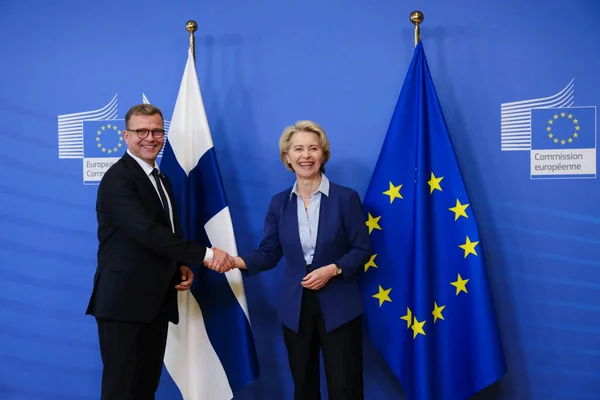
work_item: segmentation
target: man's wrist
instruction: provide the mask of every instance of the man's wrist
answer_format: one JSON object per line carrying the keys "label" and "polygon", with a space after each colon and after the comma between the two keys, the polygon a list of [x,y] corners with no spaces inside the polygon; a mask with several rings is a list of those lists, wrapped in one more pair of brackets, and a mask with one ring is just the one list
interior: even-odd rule
{"label": "man's wrist", "polygon": [[210,248],[207,247],[206,249],[205,256],[203,261],[209,262],[212,261],[212,260],[214,256],[214,251]]}

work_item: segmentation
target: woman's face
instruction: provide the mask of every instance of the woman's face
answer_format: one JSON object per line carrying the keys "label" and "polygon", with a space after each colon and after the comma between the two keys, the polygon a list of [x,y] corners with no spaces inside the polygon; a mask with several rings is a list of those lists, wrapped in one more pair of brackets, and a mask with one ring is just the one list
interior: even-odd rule
{"label": "woman's face", "polygon": [[320,145],[319,137],[316,133],[310,132],[300,131],[293,134],[290,141],[290,149],[286,156],[286,161],[291,165],[295,172],[297,177],[310,178],[317,176],[320,172],[321,165],[323,164],[323,152]]}

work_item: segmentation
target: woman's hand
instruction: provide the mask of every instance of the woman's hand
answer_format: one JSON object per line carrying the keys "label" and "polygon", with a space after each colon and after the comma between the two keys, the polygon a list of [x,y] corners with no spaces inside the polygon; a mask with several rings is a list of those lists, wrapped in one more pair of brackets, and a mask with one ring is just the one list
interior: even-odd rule
{"label": "woman's hand", "polygon": [[324,286],[331,278],[337,274],[337,268],[335,264],[330,264],[314,270],[306,275],[301,283],[303,287],[312,290],[318,290]]}

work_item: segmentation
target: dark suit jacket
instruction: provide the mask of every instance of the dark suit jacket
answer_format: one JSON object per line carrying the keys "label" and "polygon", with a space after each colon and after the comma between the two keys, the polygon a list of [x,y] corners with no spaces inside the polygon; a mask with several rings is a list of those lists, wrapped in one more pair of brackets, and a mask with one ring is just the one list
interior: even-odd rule
{"label": "dark suit jacket", "polygon": [[[354,190],[330,182],[329,196],[322,195],[321,199],[317,241],[311,270],[333,263],[338,263],[342,270],[342,275],[333,278],[317,292],[326,329],[330,331],[361,315],[363,310],[358,278],[370,256],[370,241],[359,196]],[[300,240],[297,211],[297,198],[295,194],[290,197],[292,188],[273,196],[265,220],[264,237],[258,249],[243,257],[247,267],[247,274],[251,275],[274,267],[283,255],[286,259],[280,315],[283,324],[289,328],[298,331],[303,289],[301,282],[306,274],[306,264]]]}
{"label": "dark suit jacket", "polygon": [[165,175],[160,176],[173,207],[175,234],[173,233],[155,188],[137,161],[127,153],[109,169],[99,184],[96,207],[98,224],[98,264],[94,279],[94,287],[86,313],[101,318],[123,321],[146,323],[156,318],[161,311],[167,313],[168,320],[178,323],[177,296],[174,287],[181,279],[177,266],[199,264],[204,260],[206,247],[182,240],[170,183]]}

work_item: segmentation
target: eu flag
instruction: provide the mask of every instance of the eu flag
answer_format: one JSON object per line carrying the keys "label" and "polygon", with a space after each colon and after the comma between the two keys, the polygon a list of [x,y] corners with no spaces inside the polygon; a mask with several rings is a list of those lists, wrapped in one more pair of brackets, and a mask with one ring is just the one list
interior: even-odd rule
{"label": "eu flag", "polygon": [[119,158],[124,154],[126,147],[122,133],[124,129],[124,120],[92,120],[88,121],[83,121],[84,133],[84,153],[86,158],[110,157]]}
{"label": "eu flag", "polygon": [[362,284],[366,332],[400,381],[409,399],[465,399],[496,381],[505,373],[505,365],[483,258],[482,245],[472,208],[454,152],[423,50],[420,42],[416,48],[397,104],[364,200],[364,205],[374,253],[366,266]]}
{"label": "eu flag", "polygon": [[563,150],[580,149],[594,149],[596,146],[596,107],[585,107],[543,108],[531,110],[532,135],[531,136],[532,142],[531,146],[533,150],[544,149],[559,149]]}

